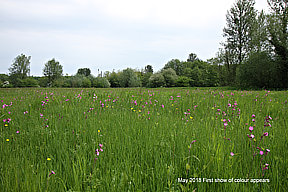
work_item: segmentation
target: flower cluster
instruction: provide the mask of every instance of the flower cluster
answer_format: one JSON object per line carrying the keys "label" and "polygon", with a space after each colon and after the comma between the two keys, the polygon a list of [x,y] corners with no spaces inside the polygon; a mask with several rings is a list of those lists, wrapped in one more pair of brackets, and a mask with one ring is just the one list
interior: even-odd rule
{"label": "flower cluster", "polygon": [[[100,152],[103,152],[103,144],[99,144],[100,149],[97,148],[95,151],[95,153],[98,157],[100,154]],[[97,157],[96,156],[95,160],[99,159]]]}

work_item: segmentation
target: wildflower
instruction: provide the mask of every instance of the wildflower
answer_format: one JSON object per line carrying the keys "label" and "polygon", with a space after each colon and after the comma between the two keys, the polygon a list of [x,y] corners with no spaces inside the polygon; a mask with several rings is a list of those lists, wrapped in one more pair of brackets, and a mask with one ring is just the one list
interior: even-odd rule
{"label": "wildflower", "polygon": [[266,163],[264,169],[264,170],[268,169],[269,164]]}
{"label": "wildflower", "polygon": [[229,125],[225,122],[224,125],[225,127]]}
{"label": "wildflower", "polygon": [[9,142],[9,139],[6,139],[7,142]]}
{"label": "wildflower", "polygon": [[69,101],[69,99],[64,100],[67,101]]}
{"label": "wildflower", "polygon": [[232,156],[236,155],[232,152],[229,154]]}
{"label": "wildflower", "polygon": [[262,135],[264,136],[268,136],[268,132],[266,132]]}
{"label": "wildflower", "polygon": [[17,134],[19,134],[19,131],[16,131]]}
{"label": "wildflower", "polygon": [[256,117],[255,114],[252,114],[252,118],[255,118]]}
{"label": "wildflower", "polygon": [[231,107],[231,105],[232,104],[228,103],[228,107]]}
{"label": "wildflower", "polygon": [[95,153],[98,157],[99,155],[99,150],[97,149],[96,148]]}
{"label": "wildflower", "polygon": [[51,161],[51,157],[50,159],[48,156],[47,161]]}
{"label": "wildflower", "polygon": [[4,124],[5,127],[8,127],[8,124]]}
{"label": "wildflower", "polygon": [[266,155],[271,151],[269,149],[266,149],[265,155]]}
{"label": "wildflower", "polygon": [[249,128],[250,133],[251,132],[253,131],[253,127],[251,125]]}
{"label": "wildflower", "polygon": [[98,133],[100,133],[100,130],[98,130]]}
{"label": "wildflower", "polygon": [[255,119],[252,119],[253,122],[255,122]]}
{"label": "wildflower", "polygon": [[265,154],[264,153],[262,150],[258,153],[261,155]]}
{"label": "wildflower", "polygon": [[194,140],[190,143],[192,144],[196,142],[196,140]]}
{"label": "wildflower", "polygon": [[103,144],[99,144],[100,148],[104,147],[103,146]]}
{"label": "wildflower", "polygon": [[256,137],[252,134],[250,136],[250,138],[254,139],[252,138]]}
{"label": "wildflower", "polygon": [[54,174],[56,173],[52,170],[50,174],[49,173],[49,177]]}

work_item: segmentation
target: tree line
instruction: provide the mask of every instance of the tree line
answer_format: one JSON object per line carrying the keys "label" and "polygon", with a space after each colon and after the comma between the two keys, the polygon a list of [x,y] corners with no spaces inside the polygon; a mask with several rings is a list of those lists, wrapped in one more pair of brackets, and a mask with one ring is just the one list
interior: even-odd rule
{"label": "tree line", "polygon": [[3,87],[100,87],[166,87],[192,87],[233,86],[243,88],[288,88],[288,37],[287,33],[288,15],[288,0],[267,0],[270,12],[259,11],[255,9],[255,0],[237,0],[228,11],[226,15],[226,25],[223,30],[224,41],[220,43],[221,47],[214,58],[209,59],[206,61],[199,59],[195,53],[191,53],[186,61],[181,61],[177,58],[167,62],[161,70],[154,72],[152,65],[147,65],[144,69],[138,70],[129,68],[115,72],[111,72],[107,71],[96,76],[92,75],[90,68],[79,68],[76,75],[68,76],[63,76],[63,68],[59,62],[54,59],[49,60],[45,65],[43,71],[43,77],[30,77],[30,62],[31,56],[27,56],[23,54],[17,56],[9,69],[10,75],[0,74],[0,82]]}

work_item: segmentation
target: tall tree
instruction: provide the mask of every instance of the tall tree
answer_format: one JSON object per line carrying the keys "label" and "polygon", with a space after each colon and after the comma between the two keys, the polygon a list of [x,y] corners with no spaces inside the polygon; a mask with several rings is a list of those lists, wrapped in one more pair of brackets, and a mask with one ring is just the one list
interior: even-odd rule
{"label": "tall tree", "polygon": [[59,78],[63,76],[63,68],[58,61],[57,61],[53,58],[54,59],[50,60],[46,63],[44,68],[43,71],[44,76],[48,77],[48,86],[52,86],[55,81]]}
{"label": "tall tree", "polygon": [[199,59],[195,53],[190,53],[188,58],[187,61],[188,62],[200,61],[199,60]]}
{"label": "tall tree", "polygon": [[288,88],[288,30],[287,32],[288,24],[288,1],[286,0],[267,0],[272,12],[269,18],[268,31],[269,29],[270,38],[269,40],[274,49],[275,52],[278,57],[278,72],[280,79],[282,83],[280,86]]}
{"label": "tall tree", "polygon": [[[251,47],[253,27],[255,26],[254,23],[257,13],[254,7],[255,3],[255,0],[237,0],[237,1],[226,15],[226,26],[223,31],[224,32],[223,36],[227,39],[224,43],[225,52],[225,62],[228,66],[228,70],[232,77],[231,81],[235,80],[237,66],[242,63],[244,59],[248,56],[249,52],[252,48]],[[230,66],[234,64],[236,66]]]}
{"label": "tall tree", "polygon": [[78,68],[77,74],[80,75],[85,75],[86,77],[90,75],[91,74],[91,70],[88,68],[80,68],[79,70]]}
{"label": "tall tree", "polygon": [[10,76],[13,76],[14,79],[18,78],[23,80],[25,78],[29,75],[30,71],[30,62],[31,56],[27,56],[23,54],[21,54],[16,57],[12,65],[9,69],[10,73]]}
{"label": "tall tree", "polygon": [[148,66],[145,66],[144,72],[147,73],[153,73],[153,67],[150,65],[146,65]]}

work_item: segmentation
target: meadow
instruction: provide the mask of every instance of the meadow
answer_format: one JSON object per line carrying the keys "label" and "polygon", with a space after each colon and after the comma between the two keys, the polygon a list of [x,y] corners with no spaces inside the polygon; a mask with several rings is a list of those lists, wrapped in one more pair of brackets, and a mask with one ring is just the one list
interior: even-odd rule
{"label": "meadow", "polygon": [[0,191],[106,191],[243,191],[288,191],[288,146],[287,139],[288,91],[242,91],[219,88],[195,88],[147,89],[143,88],[127,89],[26,89],[0,89],[1,116],[0,141]]}

